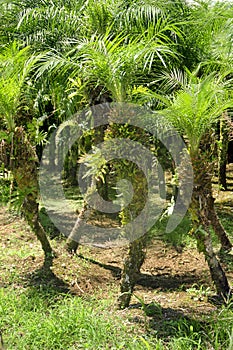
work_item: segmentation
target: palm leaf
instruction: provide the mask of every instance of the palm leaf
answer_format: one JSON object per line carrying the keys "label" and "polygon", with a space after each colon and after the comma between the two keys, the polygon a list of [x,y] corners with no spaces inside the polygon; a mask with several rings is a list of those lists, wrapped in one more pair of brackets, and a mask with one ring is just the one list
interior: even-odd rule
{"label": "palm leaf", "polygon": [[29,46],[21,49],[17,42],[12,42],[14,43],[8,45],[0,54],[0,115],[4,121],[9,131],[13,131],[15,126],[14,124],[14,120],[17,110],[19,106],[22,102],[21,95],[23,86],[28,75],[31,71],[34,66],[35,62],[37,61],[37,57],[31,55]]}
{"label": "palm leaf", "polygon": [[203,78],[198,78],[194,75],[190,75],[189,78],[188,83],[181,88],[171,99],[171,105],[168,109],[164,110],[164,114],[171,120],[174,125],[182,134],[187,136],[191,150],[197,150],[204,135],[218,120],[224,110],[232,106],[233,102],[232,96],[222,77],[216,77],[216,74],[213,73]]}

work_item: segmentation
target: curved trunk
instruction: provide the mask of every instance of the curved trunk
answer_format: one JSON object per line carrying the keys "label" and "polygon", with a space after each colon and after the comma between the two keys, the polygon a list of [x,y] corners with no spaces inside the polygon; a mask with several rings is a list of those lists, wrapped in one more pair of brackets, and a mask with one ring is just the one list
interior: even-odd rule
{"label": "curved trunk", "polygon": [[82,232],[81,228],[82,222],[86,223],[86,221],[89,215],[89,212],[87,203],[84,203],[84,204],[79,214],[75,224],[70,234],[67,239],[65,249],[70,253],[76,253],[77,250],[79,245],[79,241],[81,237]]}
{"label": "curved trunk", "polygon": [[[221,249],[227,251],[231,250],[232,245],[225,230],[220,221],[215,208],[214,203],[215,199],[213,198],[212,187],[211,178],[212,180],[211,173],[211,164],[206,160],[205,156],[197,155],[199,156],[192,157],[192,162],[194,174],[194,183],[196,186],[196,190],[199,191],[202,196],[206,198],[206,207],[207,205],[206,216],[209,221],[209,225],[211,225],[221,244]],[[194,190],[195,193],[195,187]]]}
{"label": "curved trunk", "polygon": [[40,242],[43,250],[47,259],[47,257],[49,258],[53,253],[51,246],[48,240],[45,232],[42,226],[39,221],[38,211],[39,213],[37,199],[33,194],[28,194],[24,200],[22,207],[22,212],[29,225],[33,231]]}
{"label": "curved trunk", "polygon": [[[199,155],[192,159],[194,174],[194,187],[191,206],[190,207],[190,213],[194,225],[195,233],[199,250],[204,254],[209,267],[212,279],[216,287],[217,292],[222,298],[224,300],[230,296],[230,288],[225,273],[220,264],[213,250],[210,228],[214,228],[215,232],[219,235],[219,230],[217,233],[216,230],[216,222],[218,230],[220,223],[215,212],[214,205],[214,200],[212,195],[211,176],[205,159]],[[223,238],[227,237],[224,230],[222,231],[221,242],[223,245]],[[215,220],[215,225],[212,224]]]}
{"label": "curved trunk", "polygon": [[[70,253],[76,253],[82,233],[82,231],[81,227],[83,223],[85,224],[90,214],[90,208],[89,208],[87,203],[86,198],[84,198],[84,202],[75,224],[67,239],[65,249]],[[93,144],[97,144],[97,145],[102,142],[103,142],[104,138],[105,126],[101,125],[100,127],[96,128],[94,137],[93,138]],[[90,186],[87,191],[87,196],[91,194],[92,193],[92,189],[96,187],[96,181],[94,175],[93,177]],[[87,153],[90,149],[84,149]],[[88,144],[86,148],[90,147],[89,146]]]}
{"label": "curved trunk", "polygon": [[28,140],[25,132],[22,127],[18,127],[15,131],[13,135],[13,156],[10,151],[11,161],[7,164],[5,159],[4,163],[9,167],[12,172],[14,178],[17,183],[18,189],[24,196],[24,201],[22,207],[22,211],[28,223],[37,237],[41,244],[43,250],[45,254],[45,259],[51,259],[53,251],[47,237],[45,232],[39,221],[38,204],[39,189],[38,185],[37,172],[38,161],[37,156],[34,149]]}
{"label": "curved trunk", "polygon": [[205,225],[204,224],[202,220],[203,229],[204,227],[205,231],[198,231],[195,235],[197,239],[198,243],[199,250],[205,255],[205,258],[208,264],[211,276],[216,288],[216,290],[219,296],[221,296],[224,301],[228,299],[231,293],[231,290],[226,277],[225,273],[222,268],[215,254],[213,249],[211,236],[208,225],[209,224]]}
{"label": "curved trunk", "polygon": [[[202,225],[202,228],[198,227],[196,230],[195,236],[197,240],[199,251],[203,253],[208,264],[211,276],[216,288],[217,293],[224,300],[228,299],[231,293],[227,278],[224,271],[221,266],[221,265],[214,252],[212,242],[210,230],[211,223],[208,219],[208,201],[206,197],[199,191],[194,191],[193,196],[193,203],[196,207],[195,211],[197,215],[198,219],[198,223]],[[194,224],[197,224],[196,219]],[[192,206],[192,210],[195,208]]]}
{"label": "curved trunk", "polygon": [[232,245],[223,226],[222,225],[216,212],[214,205],[214,200],[211,194],[210,195],[209,199],[211,203],[212,202],[209,206],[208,204],[209,211],[208,212],[208,217],[210,221],[211,225],[214,230],[214,231],[218,237],[220,242],[221,242],[221,250],[225,251],[229,251],[232,249]]}

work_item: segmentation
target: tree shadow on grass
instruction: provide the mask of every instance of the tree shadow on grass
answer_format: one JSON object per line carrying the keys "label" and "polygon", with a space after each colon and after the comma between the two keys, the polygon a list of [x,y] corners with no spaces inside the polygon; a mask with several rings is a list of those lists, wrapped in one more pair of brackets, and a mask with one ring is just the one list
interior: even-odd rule
{"label": "tree shadow on grass", "polygon": [[159,289],[162,291],[172,291],[179,290],[185,288],[191,287],[194,283],[198,283],[200,281],[203,286],[203,281],[201,281],[199,277],[193,274],[186,273],[186,274],[179,275],[159,274],[155,275],[151,275],[143,273],[140,273],[138,277],[137,284],[142,286],[145,287],[155,289]]}
{"label": "tree shadow on grass", "polygon": [[[171,290],[172,291],[176,290],[180,290],[180,288],[186,288],[191,287],[194,283],[198,283],[200,280],[200,284],[203,285],[203,280],[201,280],[201,277],[194,274],[189,273],[180,275],[173,276],[167,273],[163,274],[151,275],[143,273],[139,273],[136,284],[145,287],[155,289],[159,289],[165,291]],[[105,269],[111,271],[114,278],[120,279],[121,277],[122,269],[118,267],[109,264],[105,264],[90,258],[85,257],[81,254],[77,254],[78,257],[93,264],[97,265]]]}
{"label": "tree shadow on grass", "polygon": [[116,266],[111,265],[102,263],[95,260],[94,259],[85,257],[81,254],[77,254],[78,257],[93,264],[101,267],[105,269],[110,271],[115,278],[120,279],[121,277],[122,269]]}
{"label": "tree shadow on grass", "polygon": [[[56,276],[51,269],[53,261],[53,258],[50,259],[48,258],[41,267],[25,276],[24,277],[27,286],[35,288],[43,293],[47,291],[52,294],[63,294],[76,295],[76,293],[72,291],[69,284],[65,282],[61,279]],[[110,271],[115,278],[119,279],[121,275],[121,268],[114,266],[102,263],[90,258],[85,257],[80,254],[76,255],[81,259],[82,259]]]}
{"label": "tree shadow on grass", "polygon": [[209,342],[208,333],[209,329],[211,326],[211,321],[208,321],[206,317],[196,318],[192,315],[184,312],[183,309],[176,309],[168,307],[162,307],[158,304],[153,305],[153,303],[141,305],[140,303],[130,305],[130,309],[142,309],[143,311],[141,316],[137,315],[130,318],[131,322],[144,325],[146,329],[149,334],[155,334],[156,338],[160,339],[164,342],[170,342],[173,338],[173,340],[182,338],[187,341],[194,346],[193,349],[195,348],[195,341],[197,346],[201,338],[203,344]]}
{"label": "tree shadow on grass", "polygon": [[55,294],[72,294],[72,293],[68,284],[61,279],[56,276],[50,268],[51,266],[49,267],[45,265],[42,266],[42,267],[30,273],[25,276],[27,282],[26,283],[27,286],[32,287],[39,291],[43,293],[47,290],[49,294]]}
{"label": "tree shadow on grass", "polygon": [[186,338],[192,343],[195,349],[195,342],[202,338],[202,344],[208,341],[207,331],[211,325],[206,320],[199,320],[191,316],[186,314],[180,309],[165,308],[161,308],[161,312],[160,316],[154,315],[149,318],[148,327],[150,332],[155,331],[158,338],[164,341],[170,341],[173,337],[173,339]]}

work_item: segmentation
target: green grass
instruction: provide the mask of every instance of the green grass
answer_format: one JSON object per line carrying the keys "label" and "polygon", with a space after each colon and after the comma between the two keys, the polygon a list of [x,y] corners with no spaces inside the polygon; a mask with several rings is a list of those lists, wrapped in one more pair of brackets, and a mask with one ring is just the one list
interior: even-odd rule
{"label": "green grass", "polygon": [[[16,223],[7,242],[7,246],[0,247],[0,263],[3,267],[1,278],[5,287],[0,288],[0,324],[7,350],[56,350],[97,349],[176,350],[233,350],[233,303],[226,306],[218,306],[215,311],[208,312],[204,315],[181,312],[175,308],[164,308],[157,303],[145,304],[142,298],[141,307],[138,311],[140,322],[137,322],[137,317],[131,317],[130,310],[116,311],[114,303],[118,290],[110,291],[108,297],[102,297],[100,291],[92,296],[85,294],[81,297],[68,293],[60,292],[56,286],[50,287],[47,280],[43,283],[27,285],[23,280],[25,263],[17,265],[17,260],[25,260],[32,255],[36,257],[41,254],[38,243],[32,239],[28,242],[24,239],[24,233]],[[151,232],[153,238],[163,239],[167,244],[190,247],[196,243],[187,233],[190,228],[190,222],[187,214],[175,231],[166,235],[161,235],[166,225],[166,220],[159,222]],[[187,290],[187,294],[194,296],[193,300],[208,297],[209,291],[208,287],[195,285]],[[228,232],[232,233],[232,213],[225,214],[220,216],[224,225]],[[225,260],[226,270],[233,271],[232,256],[227,255],[221,258]],[[81,272],[86,271],[88,276],[89,261],[79,261]],[[74,272],[77,278],[78,270],[73,271],[71,265],[67,271],[64,281]],[[53,246],[57,247],[64,243],[58,240],[53,242]],[[84,255],[88,257],[88,249],[81,247],[79,253],[84,249]],[[45,226],[51,224],[45,220]],[[219,244],[215,238],[214,245]],[[168,312],[173,317],[168,317]],[[39,276],[42,280],[44,276]]]}
{"label": "green grass", "polygon": [[1,328],[5,330],[4,334],[8,345],[8,349],[28,349],[32,350],[45,349],[108,349],[145,349],[143,339],[137,336],[133,328],[129,329],[122,323],[120,317],[115,315],[110,315],[109,304],[107,300],[99,301],[94,298],[88,301],[81,298],[63,294],[58,294],[54,291],[46,289],[40,291],[32,288],[20,291],[8,290],[1,290],[0,295]]}
{"label": "green grass", "polygon": [[130,349],[187,350],[191,349],[210,350],[232,350],[233,340],[233,312],[230,306],[221,308],[210,317],[206,317],[200,321],[188,317],[159,323],[160,317],[146,317],[144,332],[140,331],[136,325],[131,324],[115,310],[111,299],[102,299],[93,296],[85,299],[75,296],[60,293],[53,289],[32,287],[15,290],[8,288],[0,290],[0,327],[3,331],[5,340],[7,344],[7,349],[27,350],[84,349]]}

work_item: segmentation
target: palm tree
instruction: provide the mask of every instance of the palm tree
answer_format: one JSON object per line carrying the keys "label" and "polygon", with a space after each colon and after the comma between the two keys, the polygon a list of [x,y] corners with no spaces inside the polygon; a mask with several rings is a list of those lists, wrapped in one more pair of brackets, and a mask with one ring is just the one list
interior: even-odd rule
{"label": "palm tree", "polygon": [[[30,226],[35,233],[41,244],[47,260],[51,258],[52,254],[52,249],[45,233],[39,221],[38,214],[38,203],[39,193],[37,175],[38,159],[33,145],[24,127],[20,122],[20,114],[22,114],[24,107],[24,99],[26,90],[30,86],[29,73],[37,60],[30,52],[30,47],[21,48],[16,41],[6,47],[0,54],[0,111],[2,131],[1,152],[0,159],[4,166],[11,171],[16,182],[18,190],[23,200],[21,209]],[[22,93],[24,88],[24,96]]]}
{"label": "palm tree", "polygon": [[1,24],[0,37],[7,42],[14,40],[20,41],[24,46],[31,45],[35,51],[39,52],[44,49],[55,48],[59,50],[63,50],[73,42],[79,35],[80,21],[80,13],[85,2],[84,0],[76,1],[68,1],[64,2],[59,0],[49,1],[17,1],[2,1]]}
{"label": "palm tree", "polygon": [[[190,156],[192,157],[196,183],[191,214],[197,227],[196,234],[207,259],[219,293],[227,294],[229,287],[212,251],[209,228],[210,222],[218,234],[224,248],[228,250],[231,246],[214,210],[211,188],[211,165],[208,160],[209,155],[204,150],[204,143],[209,141],[208,127],[214,124],[222,112],[228,105],[225,94],[221,95],[221,83],[212,76],[200,80],[195,76],[178,81],[179,73],[177,68],[185,65],[192,68],[207,58],[211,50],[212,34],[218,32],[225,20],[224,9],[201,2],[198,6],[188,6],[184,0],[168,2],[151,0],[143,1],[93,1],[75,0],[28,1],[5,1],[1,15],[0,40],[4,45],[15,38],[21,41],[24,47],[30,44],[36,52],[47,49],[47,54],[39,57],[40,68],[37,72],[37,80],[33,82],[35,89],[39,91],[35,98],[40,111],[53,114],[61,120],[82,107],[106,101],[125,102],[135,100],[147,104],[161,107],[167,98],[158,103],[158,95],[154,91],[179,91],[170,102],[170,108],[163,112],[171,118],[184,137],[188,140]],[[0,109],[4,124],[4,143],[2,159],[6,165],[10,166],[18,183],[18,187],[25,194],[24,211],[31,225],[37,233],[46,254],[51,254],[51,248],[45,235],[38,225],[38,190],[35,152],[30,139],[18,118],[22,88],[27,86],[25,78],[35,58],[29,59],[26,53],[29,49],[24,50],[14,49],[14,55],[3,51],[0,82]],[[119,301],[119,307],[128,306],[138,272],[143,262],[146,240],[142,239],[131,242],[122,277],[121,294]],[[96,142],[100,142],[104,137],[119,137],[119,129],[110,126],[107,134],[104,129]],[[166,71],[166,77],[173,68],[173,78],[167,90],[168,82],[163,74],[159,77],[162,70]],[[77,242],[72,241],[72,234],[68,241],[68,248],[77,249]],[[25,174],[25,158],[31,159],[27,164],[29,171]],[[201,201],[204,210],[199,210],[197,199]],[[85,203],[79,217],[85,214]],[[123,212],[126,222],[129,213]],[[204,165],[199,172],[201,161]],[[198,74],[203,75],[204,68]],[[145,135],[138,134],[138,139]],[[204,194],[208,195],[206,201]],[[213,268],[215,262],[217,267]]]}
{"label": "palm tree", "polygon": [[[232,36],[233,24],[231,12],[225,5],[225,11],[221,25],[220,24],[218,28],[215,32],[212,39],[212,43],[210,49],[210,54],[208,58],[204,64],[208,66],[205,67],[210,71],[215,70],[222,72],[230,71],[226,76],[227,81],[231,77],[232,73],[233,57],[233,52],[232,48],[233,42],[233,34]],[[220,188],[226,190],[227,188],[226,175],[226,171],[229,139],[231,124],[231,119],[229,114],[226,110],[221,117],[219,124],[219,131],[218,154],[218,180]]]}
{"label": "palm tree", "polygon": [[194,186],[191,206],[189,210],[193,224],[193,234],[197,239],[199,251],[203,252],[208,263],[213,281],[215,283],[218,294],[224,298],[229,296],[230,292],[230,288],[223,270],[213,251],[211,236],[211,227],[219,237],[223,249],[229,250],[232,246],[219,220],[214,207],[214,201],[211,182],[213,171],[213,148],[215,144],[213,137],[214,127],[222,114],[227,108],[231,107],[233,102],[232,97],[229,91],[229,86],[224,81],[224,77],[213,74],[198,79],[197,74],[190,74],[186,84],[181,87],[178,92],[174,94],[170,101],[170,106],[162,112],[168,118],[184,137],[187,141],[189,154],[192,162],[194,178]]}
{"label": "palm tree", "polygon": [[[154,23],[153,19],[146,27],[141,26],[141,32],[132,38],[123,32],[114,32],[114,26],[107,28],[104,34],[94,34],[90,37],[80,39],[77,45],[69,52],[62,55],[51,50],[43,59],[44,63],[38,73],[38,77],[43,77],[44,74],[53,74],[59,76],[65,87],[71,80],[73,91],[72,96],[79,95],[85,96],[85,100],[89,101],[93,104],[93,96],[98,97],[101,101],[101,96],[105,96],[108,99],[115,102],[125,102],[132,101],[133,96],[132,93],[136,85],[148,80],[150,72],[155,72],[163,67],[165,69],[170,65],[172,61],[177,61],[176,46],[174,42],[171,38],[170,33],[180,36],[181,35],[179,30],[173,21],[170,23],[165,17]],[[136,280],[137,275],[144,260],[145,255],[144,251],[146,246],[146,238],[144,237],[130,243],[128,256],[125,261],[122,275],[121,288],[121,293],[118,300],[120,308],[128,306]],[[79,218],[67,241],[67,247],[69,251],[76,251],[78,244],[77,240],[73,240],[77,235],[78,228],[86,214],[87,207],[84,202],[84,206],[80,213]],[[120,137],[120,134],[114,126],[109,125],[107,133],[102,134],[102,138]],[[135,203],[134,213],[124,213],[124,221],[130,220],[130,216],[136,213],[138,209],[142,204],[141,200]],[[143,179],[139,179],[142,175],[138,173],[138,178],[138,183],[143,183]],[[137,140],[141,140],[143,135],[139,132]]]}

